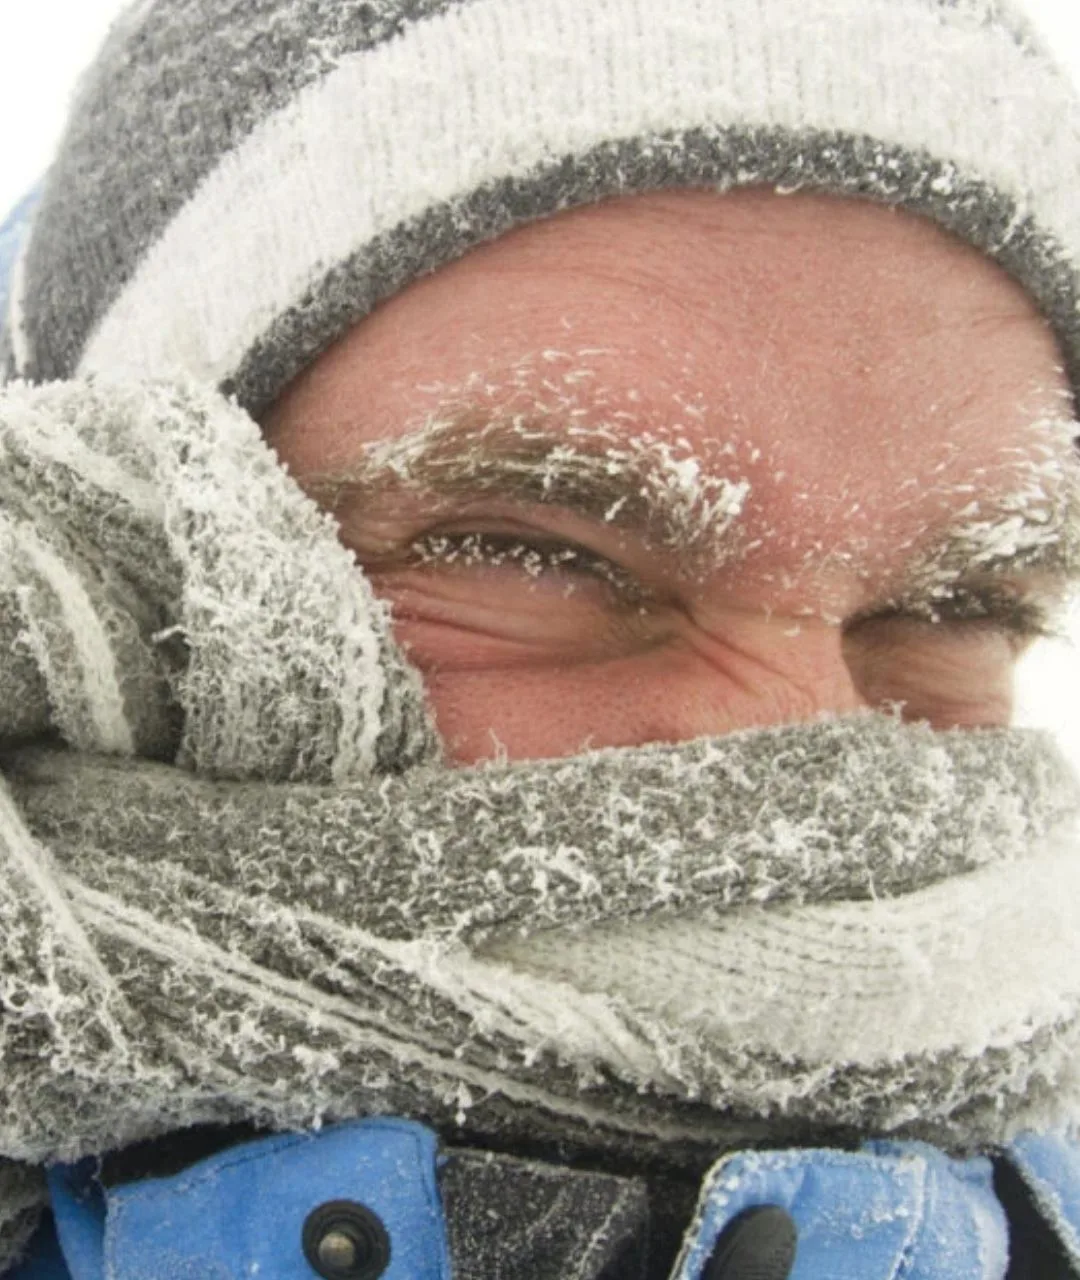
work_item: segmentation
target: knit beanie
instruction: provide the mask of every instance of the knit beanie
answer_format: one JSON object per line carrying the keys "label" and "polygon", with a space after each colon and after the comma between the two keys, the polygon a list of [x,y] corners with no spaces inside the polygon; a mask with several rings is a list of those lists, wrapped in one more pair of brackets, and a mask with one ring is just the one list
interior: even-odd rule
{"label": "knit beanie", "polygon": [[662,188],[768,186],[860,197],[921,213],[985,252],[1027,287],[1057,334],[1074,385],[1080,386],[1080,115],[1070,83],[1007,0],[138,0],[120,17],[80,88],[12,282],[0,369],[35,381],[99,373],[124,378],[193,378],[231,393],[256,416],[320,352],[402,286],[516,225],[604,198]]}

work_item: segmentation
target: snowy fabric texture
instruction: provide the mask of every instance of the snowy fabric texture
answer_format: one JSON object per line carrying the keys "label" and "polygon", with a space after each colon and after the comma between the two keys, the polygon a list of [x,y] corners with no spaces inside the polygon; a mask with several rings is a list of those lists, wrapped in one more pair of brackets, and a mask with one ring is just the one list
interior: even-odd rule
{"label": "snowy fabric texture", "polygon": [[709,1157],[737,1146],[901,1133],[968,1150],[1029,1125],[1066,1124],[1077,1117],[1080,990],[1078,787],[1069,769],[1042,734],[1004,730],[936,733],[877,714],[553,761],[446,768],[415,676],[394,647],[385,613],[327,518],[291,481],[247,414],[207,389],[97,382],[7,386],[0,394],[0,743],[0,1267],[19,1250],[42,1197],[39,1167],[205,1122],[288,1128],[361,1114],[400,1113],[498,1141],[557,1142],[633,1160]]}

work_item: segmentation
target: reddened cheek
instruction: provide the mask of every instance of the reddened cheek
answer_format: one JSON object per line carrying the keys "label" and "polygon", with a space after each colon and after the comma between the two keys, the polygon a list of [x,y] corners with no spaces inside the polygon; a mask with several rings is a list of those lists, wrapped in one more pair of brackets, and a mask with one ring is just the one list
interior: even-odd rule
{"label": "reddened cheek", "polygon": [[[710,636],[689,644],[683,627],[650,647],[628,647],[619,655],[597,647],[592,657],[575,646],[557,647],[479,634],[459,626],[398,617],[396,632],[424,679],[432,709],[450,759],[461,765],[504,752],[511,759],[566,756],[591,748],[635,746],[659,742],[673,743],[747,728],[811,719],[821,714],[850,712],[863,706],[853,694],[835,644],[831,664],[814,645],[815,657],[802,653],[798,663],[764,662]],[[779,633],[775,648],[793,657],[793,641]]]}
{"label": "reddened cheek", "polygon": [[504,752],[511,758],[565,756],[587,748],[670,742],[872,708],[896,708],[907,720],[923,720],[936,728],[1005,726],[1011,721],[1013,669],[1020,643],[1005,623],[987,617],[931,622],[898,614],[869,618],[849,627],[721,606],[694,610],[671,601],[627,609],[603,582],[564,582],[554,573],[534,583],[515,566],[413,566],[370,574],[375,591],[390,604],[396,635],[424,680],[450,758],[462,764]]}

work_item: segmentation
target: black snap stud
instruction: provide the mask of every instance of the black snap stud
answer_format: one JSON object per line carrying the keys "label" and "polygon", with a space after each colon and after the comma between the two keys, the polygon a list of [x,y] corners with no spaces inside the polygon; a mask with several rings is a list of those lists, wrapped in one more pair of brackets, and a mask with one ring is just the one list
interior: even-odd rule
{"label": "black snap stud", "polygon": [[391,1255],[390,1240],[380,1218],[366,1206],[353,1201],[339,1200],[325,1203],[311,1212],[304,1222],[302,1237],[303,1251],[308,1262],[315,1272],[326,1280],[376,1280],[388,1267]]}
{"label": "black snap stud", "polygon": [[788,1280],[795,1259],[797,1236],[796,1224],[788,1213],[777,1206],[758,1206],[746,1210],[731,1221],[720,1235],[711,1258],[702,1275],[702,1280]]}

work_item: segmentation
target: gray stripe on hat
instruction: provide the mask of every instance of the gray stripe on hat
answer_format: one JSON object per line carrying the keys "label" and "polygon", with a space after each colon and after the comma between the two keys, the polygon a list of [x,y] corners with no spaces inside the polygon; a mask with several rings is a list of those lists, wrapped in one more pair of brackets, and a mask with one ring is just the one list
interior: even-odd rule
{"label": "gray stripe on hat", "polygon": [[470,0],[181,0],[166,0],[121,16],[76,94],[62,146],[47,178],[25,264],[27,299],[23,319],[34,357],[26,373],[37,380],[71,376],[87,337],[133,273],[139,261],[209,171],[263,119],[289,102],[303,87],[332,71],[340,57],[384,44],[410,26]]}
{"label": "gray stripe on hat", "polygon": [[857,197],[922,213],[988,254],[1019,281],[1037,301],[1061,341],[1074,385],[1080,385],[1080,285],[1066,251],[1012,201],[986,182],[963,176],[950,163],[873,140],[815,131],[696,129],[606,144],[518,178],[503,179],[472,192],[461,201],[443,203],[367,244],[360,252],[329,270],[295,306],[278,318],[223,387],[255,415],[265,411],[288,382],[338,337],[413,279],[434,270],[516,225],[612,196],[673,187],[738,187],[768,185]]}

